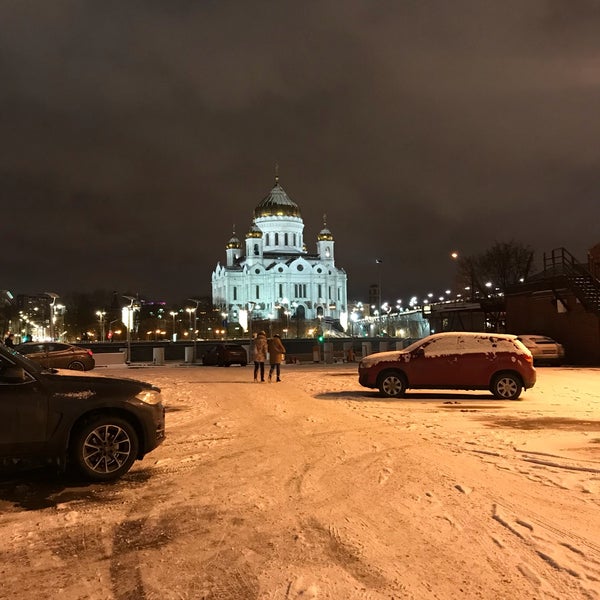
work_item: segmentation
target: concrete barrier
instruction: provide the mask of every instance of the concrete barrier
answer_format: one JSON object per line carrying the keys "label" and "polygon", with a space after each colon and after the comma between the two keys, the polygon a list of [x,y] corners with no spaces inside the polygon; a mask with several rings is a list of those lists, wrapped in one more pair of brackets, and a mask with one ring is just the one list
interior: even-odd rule
{"label": "concrete barrier", "polygon": [[162,348],[153,348],[153,364],[158,365],[164,365],[165,363],[165,349],[161,347]]}
{"label": "concrete barrier", "polygon": [[185,349],[185,363],[190,364],[195,362],[194,350],[195,350],[193,346],[186,346]]}
{"label": "concrete barrier", "polygon": [[95,353],[94,356],[95,363],[95,367],[103,367],[126,366],[126,350],[125,352],[103,353]]}

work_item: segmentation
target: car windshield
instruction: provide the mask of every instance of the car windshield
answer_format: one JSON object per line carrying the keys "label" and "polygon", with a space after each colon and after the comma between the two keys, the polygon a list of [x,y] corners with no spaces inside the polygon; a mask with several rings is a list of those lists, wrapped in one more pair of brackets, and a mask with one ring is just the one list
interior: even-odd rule
{"label": "car windshield", "polygon": [[402,352],[409,352],[409,353],[415,350],[420,347],[423,344],[425,337],[414,342],[402,350]]}

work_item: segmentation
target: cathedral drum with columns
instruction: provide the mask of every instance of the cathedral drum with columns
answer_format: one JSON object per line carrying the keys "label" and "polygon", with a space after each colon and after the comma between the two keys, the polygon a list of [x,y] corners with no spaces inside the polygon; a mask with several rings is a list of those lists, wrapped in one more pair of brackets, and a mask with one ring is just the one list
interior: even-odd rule
{"label": "cathedral drum with columns", "polygon": [[334,240],[324,218],[323,229],[318,233],[315,254],[308,254],[303,236],[304,225],[298,205],[290,199],[276,178],[275,185],[255,209],[252,225],[245,237],[245,248],[234,232],[226,247],[226,260],[224,265],[218,263],[212,277],[212,292],[213,304],[222,310],[230,323],[238,323],[247,332],[253,321],[266,320],[294,323],[294,332],[305,334],[307,327],[321,325],[322,321],[346,329],[348,321],[347,300],[347,276],[344,270],[335,266]]}

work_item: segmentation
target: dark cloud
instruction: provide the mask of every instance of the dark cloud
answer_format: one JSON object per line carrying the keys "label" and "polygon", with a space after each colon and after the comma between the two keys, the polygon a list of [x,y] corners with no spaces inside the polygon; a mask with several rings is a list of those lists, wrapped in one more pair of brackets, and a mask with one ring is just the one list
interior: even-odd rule
{"label": "dark cloud", "polygon": [[477,254],[497,241],[517,240],[531,245],[539,254],[561,245],[583,259],[587,249],[599,241],[599,192],[600,74],[598,67],[600,10],[593,0],[482,1],[320,2],[74,1],[11,1],[0,4],[0,153],[0,192],[4,238],[15,252],[2,260],[3,287],[15,292],[126,289],[174,300],[210,291],[210,276],[234,227],[241,238],[251,223],[252,210],[272,186],[275,161],[280,164],[281,184],[302,209],[306,240],[313,245],[324,215],[335,237],[337,263],[349,272],[349,296],[364,298],[379,275],[373,260],[384,256],[385,286],[391,298],[447,286],[452,278],[451,249]]}

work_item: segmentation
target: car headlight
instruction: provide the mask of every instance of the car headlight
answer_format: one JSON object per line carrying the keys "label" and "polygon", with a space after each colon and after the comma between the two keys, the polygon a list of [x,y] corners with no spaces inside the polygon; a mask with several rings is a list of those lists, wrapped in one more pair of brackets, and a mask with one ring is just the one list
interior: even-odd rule
{"label": "car headlight", "polygon": [[144,403],[151,405],[155,405],[161,403],[162,399],[160,391],[152,389],[147,390],[143,390],[136,395],[136,399]]}

